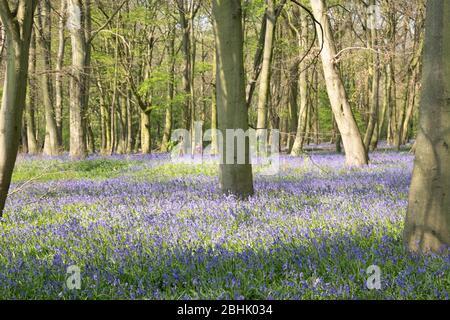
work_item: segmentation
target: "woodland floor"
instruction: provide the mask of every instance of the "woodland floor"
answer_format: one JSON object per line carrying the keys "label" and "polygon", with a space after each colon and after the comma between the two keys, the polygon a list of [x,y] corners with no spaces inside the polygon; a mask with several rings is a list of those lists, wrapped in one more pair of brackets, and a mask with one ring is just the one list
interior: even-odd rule
{"label": "woodland floor", "polygon": [[[168,155],[93,157],[83,161],[71,161],[65,156],[54,158],[19,156],[4,219],[0,225],[0,298],[105,299],[318,299],[328,298],[349,299],[447,299],[450,288],[450,256],[410,256],[402,247],[402,232],[414,156],[406,152],[398,153],[387,150],[371,154],[371,166],[361,169],[345,169],[343,156],[322,151],[313,152],[310,157],[282,157],[280,173],[270,177],[255,173],[256,194],[247,202],[224,196],[219,192],[217,166],[211,163],[172,163]],[[81,289],[73,291],[66,288],[67,267],[75,264],[81,268]],[[371,264],[381,267],[381,289],[372,291],[366,288],[367,269]]]}

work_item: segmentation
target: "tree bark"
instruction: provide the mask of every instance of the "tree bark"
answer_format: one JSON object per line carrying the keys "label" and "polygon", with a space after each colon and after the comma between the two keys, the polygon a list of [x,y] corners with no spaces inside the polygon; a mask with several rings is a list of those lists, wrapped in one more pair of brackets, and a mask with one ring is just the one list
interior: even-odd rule
{"label": "tree bark", "polygon": [[[231,156],[227,150],[227,144],[234,143],[227,138],[226,131],[227,129],[248,131],[248,111],[246,106],[243,49],[242,10],[240,0],[212,0],[215,29],[216,51],[217,67],[216,72],[218,121],[218,127],[223,136],[223,144],[221,152],[220,179],[221,188],[224,193],[230,193],[244,198],[253,194],[253,178],[251,162],[249,151],[249,138],[245,142],[245,150],[239,150],[245,153],[245,160],[243,164],[238,164],[238,148],[233,148]],[[235,163],[228,163],[227,158],[233,158]]]}
{"label": "tree bark", "polygon": [[65,49],[65,45],[66,41],[64,33],[66,18],[66,0],[61,0],[60,11],[60,15],[58,25],[58,47],[56,64],[55,73],[56,71],[55,80],[55,114],[58,137],[58,145],[61,146],[63,145],[63,141],[62,132],[63,124],[62,120],[63,116],[63,77],[62,73],[64,61]]}
{"label": "tree bark", "polygon": [[271,67],[273,52],[273,48],[275,35],[275,31],[277,18],[275,14],[275,7],[274,0],[267,0],[266,21],[266,30],[264,43],[262,67],[257,107],[257,129],[267,129],[268,121],[268,100],[270,89]]}
{"label": "tree bark", "polygon": [[25,112],[26,127],[28,148],[28,153],[32,155],[38,154],[40,150],[38,142],[36,136],[36,127],[35,112],[36,104],[35,106],[36,97],[35,99],[36,89],[35,79],[36,63],[36,45],[35,36],[32,32],[29,53],[29,70],[28,85]]}
{"label": "tree bark", "polygon": [[38,8],[39,14],[36,20],[37,30],[36,34],[43,59],[43,69],[41,76],[41,83],[42,95],[45,113],[45,138],[43,151],[45,155],[54,156],[59,153],[58,133],[53,99],[53,86],[52,79],[49,75],[52,68],[51,63],[51,27],[50,4],[49,0],[44,0],[39,3]]}
{"label": "tree bark", "polygon": [[409,198],[409,203],[404,232],[404,241],[408,249],[415,252],[438,252],[443,249],[447,250],[450,245],[450,2],[438,0],[429,0],[427,6],[426,31],[423,64],[423,89],[420,107],[420,127],[417,141],[416,158]]}
{"label": "tree bark", "polygon": [[[179,14],[179,22],[183,31],[182,36],[182,48],[184,60],[183,81],[183,89],[185,96],[185,102],[182,111],[183,115],[182,116],[183,127],[186,129],[191,129],[193,119],[192,116],[194,105],[192,86],[193,80],[192,78],[193,74],[193,68],[192,64],[193,62],[192,47],[193,23],[198,4],[193,1],[188,1],[189,5],[186,4],[185,0],[176,0]],[[185,14],[189,13],[189,17]]]}
{"label": "tree bark", "polygon": [[[308,115],[307,113],[308,109],[307,74],[306,65],[303,61],[299,66],[300,70],[299,77],[300,107],[298,115],[297,127],[297,131],[294,143],[292,149],[291,155],[295,156],[299,156],[303,151],[303,147],[306,135],[306,131],[307,119]],[[308,39],[308,22],[304,15],[301,20],[301,29],[300,33],[299,38],[300,55],[303,56],[307,45]]]}
{"label": "tree bark", "polygon": [[12,175],[16,160],[18,151],[21,133],[23,111],[25,103],[28,72],[29,53],[34,11],[36,7],[37,1],[31,0],[20,0],[18,2],[17,13],[13,15],[7,1],[0,1],[0,17],[3,25],[6,31],[7,39],[7,51],[6,72],[0,112],[0,216],[2,216],[11,181]]}
{"label": "tree bark", "polygon": [[141,111],[141,153],[144,154],[150,154],[152,149],[151,132],[151,113],[150,111],[146,112],[145,111]]}
{"label": "tree bark", "polygon": [[67,0],[68,17],[69,21],[68,24],[71,37],[72,51],[72,67],[70,81],[70,156],[73,158],[85,158],[87,154],[87,149],[85,135],[85,122],[86,101],[85,97],[86,93],[86,67],[87,45],[85,33],[83,29],[85,24],[84,19],[90,17],[84,17],[84,11],[83,6],[80,0]]}
{"label": "tree bark", "polygon": [[167,86],[167,104],[165,112],[165,121],[163,133],[163,137],[161,145],[161,152],[167,152],[169,148],[169,143],[171,138],[172,124],[173,120],[172,118],[173,104],[175,84],[175,65],[176,61],[175,48],[175,26],[171,26],[172,29],[168,43],[168,53],[170,58],[169,69],[169,78]]}
{"label": "tree bark", "polygon": [[[376,51],[372,55],[372,67],[371,65],[372,83],[370,105],[369,121],[366,132],[364,138],[364,144],[367,155],[369,153],[371,144],[374,134],[374,133],[377,128],[379,108],[380,68],[380,56],[378,48],[378,33],[376,28],[375,13],[372,13],[369,17],[372,27],[370,31],[371,48]],[[370,5],[376,6],[376,0],[372,0]]]}
{"label": "tree bark", "polygon": [[327,89],[333,112],[335,116],[338,127],[341,134],[346,156],[346,164],[349,166],[360,166],[368,164],[368,159],[360,133],[347,98],[344,86],[338,69],[335,63],[336,51],[331,28],[327,13],[327,9],[324,0],[311,0],[312,9],[316,18],[322,26],[323,30],[323,38],[322,35],[322,30],[317,24],[316,26],[319,37],[319,42],[322,48],[321,57],[326,83]]}

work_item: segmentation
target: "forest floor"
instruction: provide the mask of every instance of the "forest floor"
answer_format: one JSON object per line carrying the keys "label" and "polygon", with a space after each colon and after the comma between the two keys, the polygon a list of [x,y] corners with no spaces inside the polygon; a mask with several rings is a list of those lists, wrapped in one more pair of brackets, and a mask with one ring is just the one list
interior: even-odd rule
{"label": "forest floor", "polygon": [[[402,232],[414,156],[407,153],[378,152],[371,155],[371,165],[362,169],[344,168],[344,156],[321,151],[301,158],[282,156],[279,174],[271,176],[255,174],[255,195],[246,202],[219,192],[217,166],[211,163],[172,163],[168,155],[93,157],[83,161],[71,161],[65,156],[54,158],[19,156],[4,219],[0,224],[0,298],[103,299],[312,299],[334,298],[343,299],[447,299],[450,286],[450,256],[413,256],[405,252],[402,245]],[[66,285],[68,266],[77,265],[81,271],[81,290],[69,290]],[[367,270],[372,264],[381,268],[381,290],[369,290],[366,285],[368,277]]]}

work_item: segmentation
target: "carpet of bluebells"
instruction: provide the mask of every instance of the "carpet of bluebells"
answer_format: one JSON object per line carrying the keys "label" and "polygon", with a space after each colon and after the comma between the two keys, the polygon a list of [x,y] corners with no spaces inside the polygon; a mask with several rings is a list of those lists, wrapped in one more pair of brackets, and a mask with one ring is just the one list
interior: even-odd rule
{"label": "carpet of bluebells", "polygon": [[[450,286],[450,256],[416,256],[408,254],[402,247],[402,232],[414,157],[408,153],[380,152],[371,155],[371,166],[361,169],[345,168],[343,156],[321,151],[301,158],[282,157],[279,175],[267,176],[255,173],[255,196],[245,201],[221,194],[218,185],[218,169],[214,163],[173,163],[168,155],[93,157],[83,161],[71,161],[65,156],[54,158],[19,156],[4,219],[0,222],[0,298],[5,299],[338,299],[447,299]],[[367,267],[377,264],[382,270],[380,290],[367,290]],[[66,285],[67,267],[77,265],[81,270],[81,290],[69,290]]]}

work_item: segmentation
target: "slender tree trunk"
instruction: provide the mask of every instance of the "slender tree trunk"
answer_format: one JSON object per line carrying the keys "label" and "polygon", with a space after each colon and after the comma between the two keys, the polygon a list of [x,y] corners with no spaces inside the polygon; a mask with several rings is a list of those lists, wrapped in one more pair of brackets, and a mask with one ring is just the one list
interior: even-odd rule
{"label": "slender tree trunk", "polygon": [[[214,156],[215,155],[219,153],[219,145],[217,133],[218,128],[217,107],[217,87],[215,79],[214,81],[212,90],[211,103],[211,132],[212,130],[211,137],[211,152]],[[213,60],[213,75],[217,75],[217,62],[216,64],[217,59],[217,55],[218,54],[214,53]]]}
{"label": "slender tree trunk", "polygon": [[127,90],[127,97],[126,101],[127,107],[127,138],[126,149],[126,153],[130,153],[132,152],[133,132],[133,121],[132,116],[133,114],[132,109],[131,98],[131,94],[130,90]]}
{"label": "slender tree trunk", "polygon": [[270,89],[271,68],[276,24],[275,7],[274,0],[267,0],[266,21],[266,29],[262,64],[261,75],[257,107],[257,129],[267,129],[268,121],[268,105]]}
{"label": "slender tree trunk", "polygon": [[[86,145],[89,133],[89,118],[88,120],[89,110],[90,89],[91,83],[91,52],[92,54],[91,46],[91,42],[93,38],[91,38],[92,33],[92,29],[91,8],[92,7],[91,0],[84,0],[84,13],[83,11],[84,19],[84,30],[86,45],[85,44],[86,52],[85,57],[84,78],[83,76],[84,84],[83,82],[84,93],[82,97],[83,99],[83,110],[84,118],[82,124],[84,125],[85,141]],[[116,19],[119,21],[121,19]]]}
{"label": "slender tree trunk", "polygon": [[31,0],[19,0],[17,14],[15,19],[6,1],[0,1],[0,17],[6,32],[7,38],[7,51],[6,72],[2,97],[2,102],[0,110],[0,216],[2,216],[11,181],[12,175],[16,160],[20,141],[23,110],[25,104],[27,84],[29,57],[29,51],[33,20],[33,16],[37,1]]}
{"label": "slender tree trunk", "polygon": [[128,122],[127,117],[127,109],[126,96],[122,95],[121,95],[118,100],[119,106],[119,123],[120,127],[118,147],[118,153],[123,154],[127,152],[126,142],[127,144],[127,131],[128,133],[127,126]]}
{"label": "slender tree trunk", "polygon": [[165,121],[163,133],[163,137],[161,145],[161,152],[168,152],[169,143],[171,138],[172,124],[173,121],[172,116],[173,106],[175,78],[175,65],[176,61],[175,48],[175,26],[172,26],[172,29],[168,45],[168,53],[170,57],[169,71],[169,79],[167,87],[167,97],[168,101],[165,113]]}
{"label": "slender tree trunk", "polygon": [[406,142],[408,138],[407,135],[409,124],[411,121],[412,116],[416,99],[416,86],[417,86],[422,54],[423,50],[424,41],[422,38],[417,45],[417,49],[411,62],[408,72],[408,80],[406,89],[407,95],[407,99],[405,99],[404,116],[399,120],[398,127],[398,140],[396,140],[396,144],[397,148],[401,148],[399,147]]}
{"label": "slender tree trunk", "polygon": [[25,154],[29,153],[28,150],[27,131],[27,127],[26,122],[24,116],[22,119],[21,142],[20,140],[21,145],[19,153],[20,152],[25,153]]}
{"label": "slender tree trunk", "polygon": [[63,144],[62,129],[63,131],[63,77],[62,73],[64,61],[65,49],[65,42],[66,42],[64,33],[66,18],[66,0],[61,0],[60,11],[60,15],[58,25],[58,47],[56,64],[55,73],[56,71],[55,80],[55,114],[57,130],[58,138],[58,145],[61,147]]}
{"label": "slender tree trunk", "polygon": [[[243,198],[253,194],[253,178],[249,147],[249,139],[245,138],[245,151],[238,148],[231,148],[234,138],[227,139],[226,129],[248,131],[248,111],[246,107],[243,50],[242,9],[240,0],[212,0],[214,17],[217,63],[217,94],[218,124],[220,132],[222,132],[224,144],[221,151],[222,159],[220,167],[220,183],[223,192],[233,194]],[[238,164],[238,151],[245,153],[244,164]],[[226,161],[228,159],[234,162]]]}
{"label": "slender tree trunk", "polygon": [[314,97],[313,101],[314,103],[314,117],[315,139],[315,143],[318,145],[320,142],[320,136],[319,138],[320,132],[320,117],[319,110],[320,106],[319,99],[319,82],[318,77],[319,75],[317,69],[315,69],[313,75]]}
{"label": "slender tree trunk", "polygon": [[[289,71],[289,94],[288,109],[287,128],[286,132],[288,133],[287,141],[287,145],[288,153],[291,153],[294,144],[294,140],[296,140],[292,138],[292,133],[296,131],[298,126],[298,96],[299,76],[300,60],[295,59],[290,66]],[[291,29],[291,33],[294,38],[297,39],[298,43],[301,44],[298,38],[299,29],[300,21],[299,9],[295,6],[293,9],[294,16],[297,17],[296,21],[290,22],[290,19],[285,19],[287,26]],[[304,50],[300,50],[300,52]]]}
{"label": "slender tree trunk", "polygon": [[381,139],[385,138],[384,137],[384,130],[387,112],[388,112],[390,100],[390,84],[388,72],[387,73],[388,66],[386,66],[383,70],[384,77],[383,88],[384,92],[383,93],[383,101],[379,119],[378,133],[378,137]]}
{"label": "slender tree trunk", "polygon": [[390,108],[389,117],[389,122],[388,143],[389,145],[393,145],[395,137],[397,134],[397,124],[396,126],[397,120],[397,88],[395,74],[396,71],[394,58],[391,58],[391,61],[389,65],[390,77],[390,87],[391,89],[390,96],[391,94],[389,108]]}
{"label": "slender tree trunk", "polygon": [[45,129],[44,154],[51,156],[57,155],[59,152],[58,135],[53,98],[53,88],[52,79],[49,75],[52,67],[51,60],[51,27],[50,4],[49,0],[44,0],[39,3],[38,8],[39,14],[37,18],[37,38],[41,51],[43,59],[43,65],[44,69],[41,76],[41,85],[43,102],[45,110]]}
{"label": "slender tree trunk", "polygon": [[[195,18],[193,16],[190,20],[186,15],[190,11],[184,0],[177,0],[177,4],[179,13],[179,20],[181,27],[183,31],[182,36],[182,47],[184,60],[183,81],[183,89],[185,96],[185,100],[184,105],[182,111],[182,117],[183,127],[186,129],[190,129],[191,124],[192,120],[191,118],[192,112],[191,108],[193,107],[191,104],[192,100],[190,96],[191,94],[191,85],[192,65],[191,34],[190,30],[193,26],[189,23]],[[191,6],[194,6],[194,3],[191,3]]]}
{"label": "slender tree trunk", "polygon": [[450,2],[438,0],[429,0],[427,6],[426,31],[423,65],[423,89],[420,110],[420,128],[417,143],[415,166],[410,190],[408,211],[405,223],[404,240],[407,247],[412,251],[418,251],[422,252],[447,250],[450,245],[450,120]]}
{"label": "slender tree trunk", "polygon": [[[308,99],[307,76],[306,63],[302,62],[299,66],[300,70],[299,84],[300,100],[300,108],[298,116],[296,137],[293,146],[292,150],[291,155],[295,156],[299,156],[303,152],[303,148],[306,135],[307,116],[308,106]],[[304,56],[304,48],[306,48],[308,41],[308,22],[305,16],[302,16],[301,21],[301,29],[299,41],[299,46],[302,48],[299,55]]]}
{"label": "slender tree trunk", "polygon": [[[371,23],[372,27],[370,31],[371,45],[372,49],[377,51],[372,54],[372,83],[370,105],[370,109],[369,120],[366,132],[364,138],[364,144],[367,155],[369,153],[370,147],[374,133],[377,127],[378,120],[379,106],[379,95],[380,73],[380,57],[378,47],[378,33],[376,28],[375,13],[372,13],[369,18],[371,19]],[[376,6],[376,0],[372,0],[371,5]]]}
{"label": "slender tree trunk", "polygon": [[141,153],[144,154],[150,154],[152,149],[151,132],[151,112],[149,112],[141,111]]}
{"label": "slender tree trunk", "polygon": [[100,80],[99,75],[97,78],[97,87],[100,94],[99,96],[100,104],[101,119],[102,137],[102,143],[101,154],[109,154],[111,151],[111,115],[109,111],[109,107],[110,105],[107,101],[106,93]]}
{"label": "slender tree trunk", "polygon": [[29,55],[29,67],[28,89],[25,114],[26,124],[27,137],[28,149],[28,153],[33,155],[39,153],[39,145],[36,136],[35,107],[36,108],[35,102],[36,86],[35,82],[36,60],[36,44],[34,32],[33,32],[31,38],[30,50]]}
{"label": "slender tree trunk", "polygon": [[409,104],[406,114],[402,129],[402,144],[404,145],[408,142],[410,137],[409,132],[410,127],[413,123],[412,122],[415,108],[417,104],[417,93],[419,84],[418,80],[418,73],[416,72],[413,82],[411,98]]}
{"label": "slender tree trunk", "polygon": [[88,119],[86,122],[87,132],[87,148],[89,152],[89,153],[94,154],[96,153],[95,140],[95,136],[90,123]]}
{"label": "slender tree trunk", "polygon": [[324,0],[311,0],[311,3],[315,17],[321,23],[323,30],[323,39],[322,36],[322,29],[316,25],[321,46],[323,45],[321,56],[328,93],[332,107],[340,133],[341,133],[346,155],[346,164],[349,166],[359,166],[368,164],[368,159],[360,133],[347,98],[344,86],[338,69],[334,61],[336,54],[336,49],[334,43],[331,27],[327,14],[327,9]]}
{"label": "slender tree trunk", "polygon": [[259,34],[259,38],[257,48],[255,53],[252,72],[247,84],[246,91],[246,103],[248,109],[251,107],[256,86],[259,77],[261,72],[262,59],[264,50],[264,46],[267,24],[266,13],[265,13],[262,20],[263,20]]}

